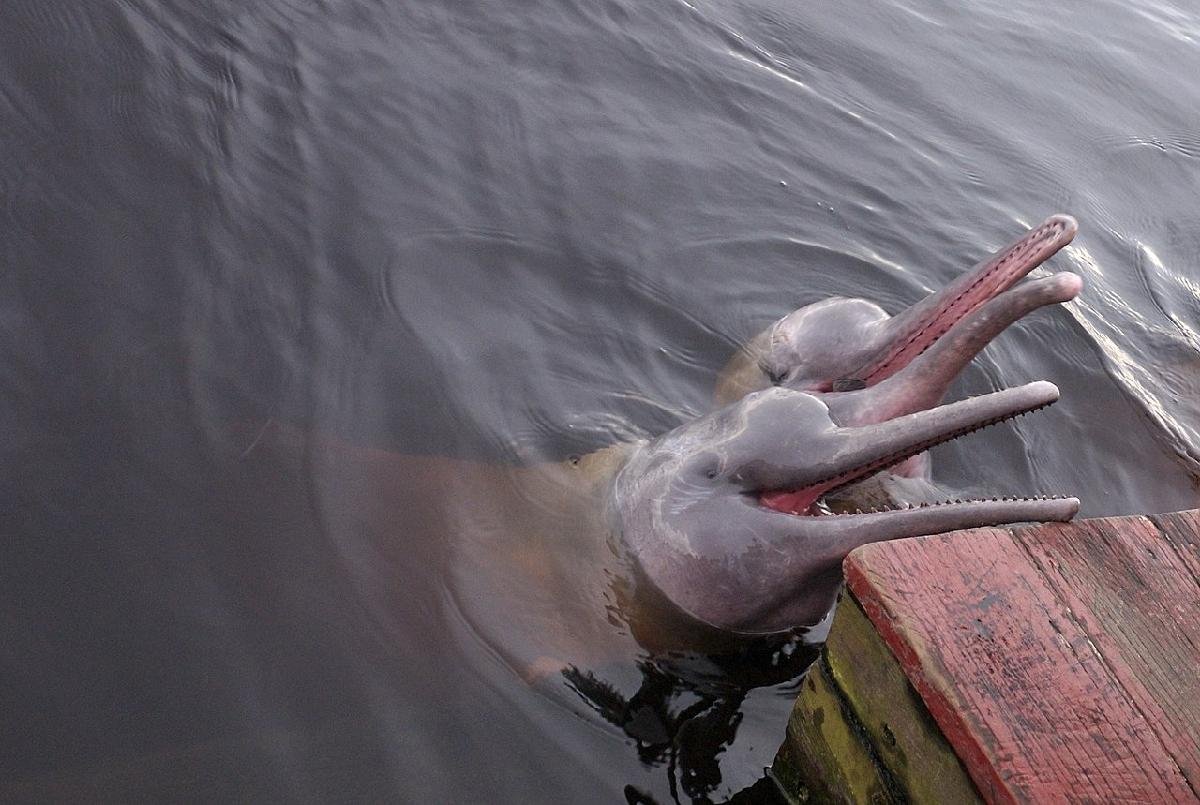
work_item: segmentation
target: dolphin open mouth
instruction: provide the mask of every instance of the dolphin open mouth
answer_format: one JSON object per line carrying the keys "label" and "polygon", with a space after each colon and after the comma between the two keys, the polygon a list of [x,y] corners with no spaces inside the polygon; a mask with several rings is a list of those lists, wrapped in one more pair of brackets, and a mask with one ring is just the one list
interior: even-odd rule
{"label": "dolphin open mouth", "polygon": [[[856,373],[856,377],[839,379],[833,383],[833,391],[839,391],[873,385],[904,369],[912,360],[926,351],[956,325],[1005,292],[1072,240],[1079,228],[1072,216],[1053,215],[1036,228],[936,293],[932,294],[892,319],[888,326],[891,335],[888,347]],[[1063,297],[1072,298],[1078,289],[1078,283],[1063,283]]]}
{"label": "dolphin open mouth", "polygon": [[1069,520],[1078,509],[1078,499],[1067,497],[995,498],[988,500],[960,500],[912,505],[903,505],[850,513],[834,513],[824,503],[825,496],[938,445],[1006,420],[1010,420],[1053,404],[1058,398],[1058,389],[1051,383],[1040,381],[915,413],[882,423],[846,428],[846,444],[840,449],[837,471],[824,479],[800,488],[760,491],[759,504],[778,512],[800,516],[834,516],[838,517],[893,516],[910,511],[939,509],[939,522],[945,521],[950,509],[958,509],[967,525],[997,524],[1033,520]]}

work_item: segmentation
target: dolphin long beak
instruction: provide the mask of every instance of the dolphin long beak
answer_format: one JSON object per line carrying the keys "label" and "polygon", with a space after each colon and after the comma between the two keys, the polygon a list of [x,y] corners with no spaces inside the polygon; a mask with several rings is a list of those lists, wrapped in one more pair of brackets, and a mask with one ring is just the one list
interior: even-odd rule
{"label": "dolphin long beak", "polygon": [[951,283],[942,290],[931,295],[894,317],[887,324],[889,346],[858,372],[859,377],[852,379],[869,387],[884,380],[900,371],[963,320],[1006,291],[1071,241],[1079,228],[1073,217],[1059,214],[1047,218],[1043,223]]}
{"label": "dolphin long beak", "polygon": [[927,504],[892,510],[867,513],[828,515],[828,519],[837,523],[839,548],[847,553],[854,548],[867,543],[942,533],[956,530],[1025,522],[1069,522],[1077,513],[1081,502],[1075,497],[974,500]]}
{"label": "dolphin long beak", "polygon": [[[1045,380],[916,412],[878,423],[836,429],[832,437],[836,444],[821,468],[822,479],[801,488],[763,491],[758,498],[763,505],[777,511],[795,515],[818,514],[815,504],[825,494],[901,462],[936,445],[985,427],[1052,404],[1060,396],[1057,387]],[[1039,520],[1070,519],[1078,508],[1077,499],[1061,499],[973,502],[965,509],[953,508],[964,504],[946,504],[930,508],[930,518],[915,518],[905,510],[883,513],[887,516],[904,514],[916,533],[937,533],[920,530],[922,523],[961,522],[976,525]],[[874,515],[837,515],[841,517],[878,516]]]}
{"label": "dolphin long beak", "polygon": [[850,392],[834,392],[825,397],[834,421],[841,425],[859,425],[884,421],[916,411],[932,408],[940,402],[954,380],[978,353],[1011,324],[1039,307],[1071,300],[1081,291],[1083,281],[1077,274],[1061,272],[1051,276],[1023,283],[988,300],[963,317],[901,370],[873,386]]}

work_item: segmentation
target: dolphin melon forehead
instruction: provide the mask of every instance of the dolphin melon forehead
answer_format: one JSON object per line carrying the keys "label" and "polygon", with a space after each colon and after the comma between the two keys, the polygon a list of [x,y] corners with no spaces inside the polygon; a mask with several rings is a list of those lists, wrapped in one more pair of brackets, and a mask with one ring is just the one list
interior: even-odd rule
{"label": "dolphin melon forehead", "polygon": [[832,380],[844,375],[848,368],[863,364],[878,351],[881,329],[889,317],[883,307],[863,299],[834,297],[801,308],[788,314],[772,326],[761,366],[775,382],[786,382],[790,387],[816,391],[827,391]]}

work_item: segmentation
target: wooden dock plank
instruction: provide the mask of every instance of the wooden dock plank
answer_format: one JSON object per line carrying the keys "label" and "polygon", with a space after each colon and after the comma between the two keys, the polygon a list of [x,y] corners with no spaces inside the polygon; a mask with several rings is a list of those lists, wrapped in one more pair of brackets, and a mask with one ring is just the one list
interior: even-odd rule
{"label": "wooden dock plank", "polygon": [[1191,787],[1138,706],[1133,703],[1088,634],[1023,547],[1004,529],[982,529],[931,538],[870,545],[853,553],[846,563],[847,582],[961,759],[984,798],[994,802],[1037,801],[1196,801]]}
{"label": "wooden dock plank", "polygon": [[1167,539],[1183,563],[1189,570],[1197,584],[1200,585],[1200,510],[1189,510],[1174,513],[1150,515],[1151,519]]}
{"label": "wooden dock plank", "polygon": [[1200,789],[1200,677],[1196,666],[1200,651],[1200,586],[1169,538],[1150,520],[1143,517],[1124,517],[1064,524],[1050,524],[1016,531],[1014,536],[1023,544],[1061,599],[1066,603],[1132,701],[1140,709],[1195,791]]}

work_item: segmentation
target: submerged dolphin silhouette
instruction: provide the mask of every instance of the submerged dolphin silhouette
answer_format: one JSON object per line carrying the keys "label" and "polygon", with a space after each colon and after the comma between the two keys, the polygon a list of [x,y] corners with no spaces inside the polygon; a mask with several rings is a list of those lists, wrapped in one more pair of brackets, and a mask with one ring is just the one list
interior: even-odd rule
{"label": "submerged dolphin silhouette", "polygon": [[[220,739],[157,751],[153,758],[43,779],[31,788],[16,780],[16,791],[185,790],[176,770],[227,768],[230,751],[257,752],[259,739],[288,744],[288,757],[324,759],[393,738],[376,702],[404,717],[398,692],[377,695],[382,680],[413,679],[411,695],[456,695],[463,679],[480,673],[509,710],[536,710],[525,684],[493,687],[488,669],[497,659],[529,683],[555,676],[604,717],[622,726],[647,763],[663,745],[678,751],[683,791],[699,796],[711,791],[713,764],[737,732],[745,689],[795,677],[813,655],[774,649],[825,614],[841,582],[840,560],[855,544],[985,523],[1070,518],[1078,504],[1073,499],[966,503],[864,515],[819,516],[819,497],[945,439],[1053,401],[1057,390],[1044,381],[934,408],[948,382],[992,336],[1030,309],[1074,296],[1080,281],[1068,274],[1003,291],[1075,230],[1068,218],[1056,234],[1033,237],[1031,256],[1012,258],[980,288],[964,280],[892,320],[871,303],[840,300],[791,315],[770,332],[783,334],[735,360],[737,383],[762,386],[733,393],[724,408],[648,442],[614,445],[574,461],[524,466],[392,452],[275,421],[233,428],[237,448],[217,453],[221,470],[205,488],[219,513],[202,557],[239,636],[263,640],[278,675],[264,690],[275,696],[300,664],[331,657],[328,690],[362,690],[357,704],[319,695],[288,698],[294,730],[230,746]],[[440,681],[427,664],[407,665],[407,655],[419,651],[471,666]],[[839,309],[867,312],[840,335],[814,325]],[[702,663],[681,688],[674,672],[680,648]],[[564,752],[592,752],[601,743],[573,734]],[[480,719],[474,700],[455,700],[459,718]],[[785,641],[744,640],[741,635],[780,630]],[[711,657],[733,644],[753,650]],[[626,698],[630,680],[641,676],[641,688]],[[774,696],[783,719],[790,704]],[[743,657],[763,676],[745,673]],[[733,685],[721,675],[736,667]]]}
{"label": "submerged dolphin silhouette", "polygon": [[818,503],[824,495],[890,467],[925,474],[927,466],[908,461],[935,445],[1055,402],[1059,390],[1049,382],[1038,382],[946,405],[938,404],[960,370],[1002,329],[1037,307],[1074,298],[1082,280],[1068,271],[1013,287],[1023,277],[1071,240],[1077,228],[1073,218],[1056,215],[964,276],[895,317],[865,300],[833,299],[803,308],[779,320],[736,358],[723,376],[716,397],[729,405],[637,447],[616,475],[611,498],[612,513],[630,562],[653,588],[693,619],[725,631],[759,635],[814,624],[831,608],[841,581],[840,562],[854,548],[866,543],[972,527],[1036,520],[1067,521],[1078,511],[1076,498],[959,501],[902,510],[829,516]]}
{"label": "submerged dolphin silhouette", "polygon": [[[464,623],[517,673],[531,682],[569,668],[632,667],[644,650],[658,656],[682,649],[702,653],[725,650],[750,635],[791,632],[818,622],[829,611],[842,581],[840,562],[849,551],[863,543],[982,525],[1034,520],[1068,520],[1079,507],[1075,498],[952,503],[902,511],[822,516],[821,497],[964,433],[1054,402],[1058,390],[1045,381],[937,407],[947,385],[989,339],[1035,307],[1075,296],[1080,279],[1067,273],[1009,288],[1074,233],[1071,219],[1055,218],[1059,226],[1028,238],[893,320],[871,303],[849,300],[821,303],[822,317],[844,304],[854,326],[841,337],[820,327],[805,335],[803,310],[774,326],[765,351],[755,346],[736,359],[721,388],[750,385],[722,408],[652,440],[617,444],[572,461],[521,467],[392,453],[276,426],[255,439],[254,458],[294,468],[276,475],[301,478],[321,468],[321,478],[311,481],[326,523],[376,536],[382,544],[403,544],[411,530],[446,548],[445,573],[452,623]],[[807,337],[812,345],[807,361],[792,347]],[[833,357],[838,348],[851,357],[839,367]],[[854,335],[864,333],[870,348],[855,347]],[[836,383],[856,375],[863,383]],[[774,388],[767,372],[781,374]]]}

